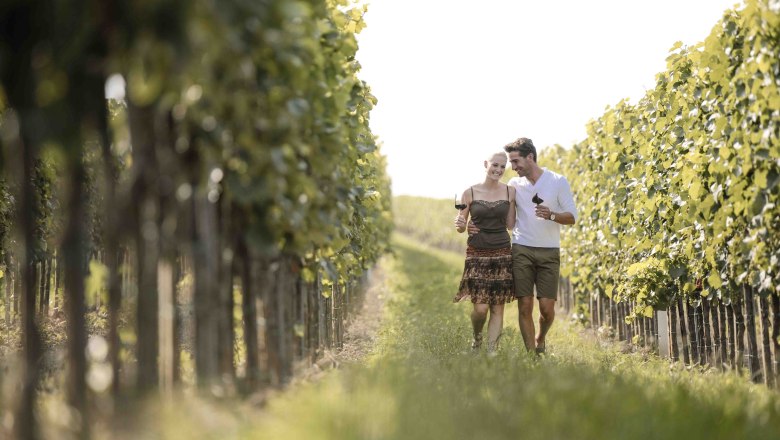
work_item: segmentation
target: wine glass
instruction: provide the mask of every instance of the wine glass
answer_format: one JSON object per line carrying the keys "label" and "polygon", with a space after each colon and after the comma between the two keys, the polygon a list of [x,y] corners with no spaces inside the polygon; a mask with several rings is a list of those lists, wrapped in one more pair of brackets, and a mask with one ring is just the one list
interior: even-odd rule
{"label": "wine glass", "polygon": [[457,193],[456,192],[455,199],[455,208],[459,211],[458,215],[455,219],[465,221],[465,219],[462,213],[462,212],[467,206],[466,204],[462,202],[461,198],[459,197]]}
{"label": "wine glass", "polygon": [[[537,195],[539,194],[537,192],[532,199],[532,202],[536,204],[538,206],[537,207],[543,203],[545,201]],[[537,215],[536,219],[539,220],[545,220],[541,217],[538,217]]]}
{"label": "wine glass", "polygon": [[463,204],[460,198],[456,192],[455,199],[455,208],[459,210],[459,211],[464,209],[468,206],[464,203]]}

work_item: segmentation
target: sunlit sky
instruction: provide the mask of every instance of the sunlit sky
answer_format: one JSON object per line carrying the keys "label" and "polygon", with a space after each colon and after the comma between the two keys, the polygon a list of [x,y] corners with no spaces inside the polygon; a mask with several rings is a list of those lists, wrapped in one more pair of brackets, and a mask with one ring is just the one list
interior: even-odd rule
{"label": "sunlit sky", "polygon": [[[367,26],[359,36],[358,58],[363,67],[360,77],[368,82],[380,104],[371,113],[371,127],[382,143],[382,151],[387,157],[394,195],[406,194],[448,199],[484,178],[483,158],[519,137],[531,137],[538,149],[557,143],[566,147],[585,138],[585,123],[602,115],[606,107],[627,98],[634,103],[655,85],[655,74],[666,69],[666,57],[676,40],[690,46],[705,39],[724,11],[739,3],[734,0],[560,0],[556,1],[500,0],[465,1],[457,0],[370,0],[365,18]],[[546,166],[543,154],[539,164]]]}

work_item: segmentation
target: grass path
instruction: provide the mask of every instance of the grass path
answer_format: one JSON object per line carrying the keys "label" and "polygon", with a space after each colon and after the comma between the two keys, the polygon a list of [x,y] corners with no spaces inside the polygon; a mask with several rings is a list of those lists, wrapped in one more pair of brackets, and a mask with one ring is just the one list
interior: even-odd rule
{"label": "grass path", "polygon": [[508,309],[500,351],[496,357],[469,353],[469,304],[453,305],[450,300],[456,289],[463,263],[460,255],[430,250],[397,236],[395,241],[396,257],[387,262],[387,278],[391,294],[375,350],[363,363],[334,371],[319,382],[301,385],[270,402],[264,414],[240,435],[250,438],[289,439],[646,439],[761,439],[780,438],[780,395],[734,375],[692,373],[682,368],[671,368],[667,362],[638,354],[624,354],[614,345],[583,336],[579,328],[562,317],[555,324],[548,343],[549,356],[537,360],[521,352],[514,305]]}

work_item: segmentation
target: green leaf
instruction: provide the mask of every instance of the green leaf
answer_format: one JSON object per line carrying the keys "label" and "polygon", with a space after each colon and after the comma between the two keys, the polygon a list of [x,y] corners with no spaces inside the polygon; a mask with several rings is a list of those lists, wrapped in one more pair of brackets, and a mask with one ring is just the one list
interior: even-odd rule
{"label": "green leaf", "polygon": [[717,272],[714,271],[708,276],[707,281],[710,287],[717,289],[719,289],[722,285],[722,280],[720,276]]}

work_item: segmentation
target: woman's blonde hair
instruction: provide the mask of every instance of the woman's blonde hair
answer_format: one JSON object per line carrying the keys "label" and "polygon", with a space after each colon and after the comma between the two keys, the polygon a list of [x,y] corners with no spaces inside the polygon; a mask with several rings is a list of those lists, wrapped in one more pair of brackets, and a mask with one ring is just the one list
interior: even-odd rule
{"label": "woman's blonde hair", "polygon": [[486,160],[489,161],[496,156],[500,155],[505,157],[505,158],[507,157],[507,153],[503,151],[498,151],[493,153],[492,153],[488,156],[487,156]]}

